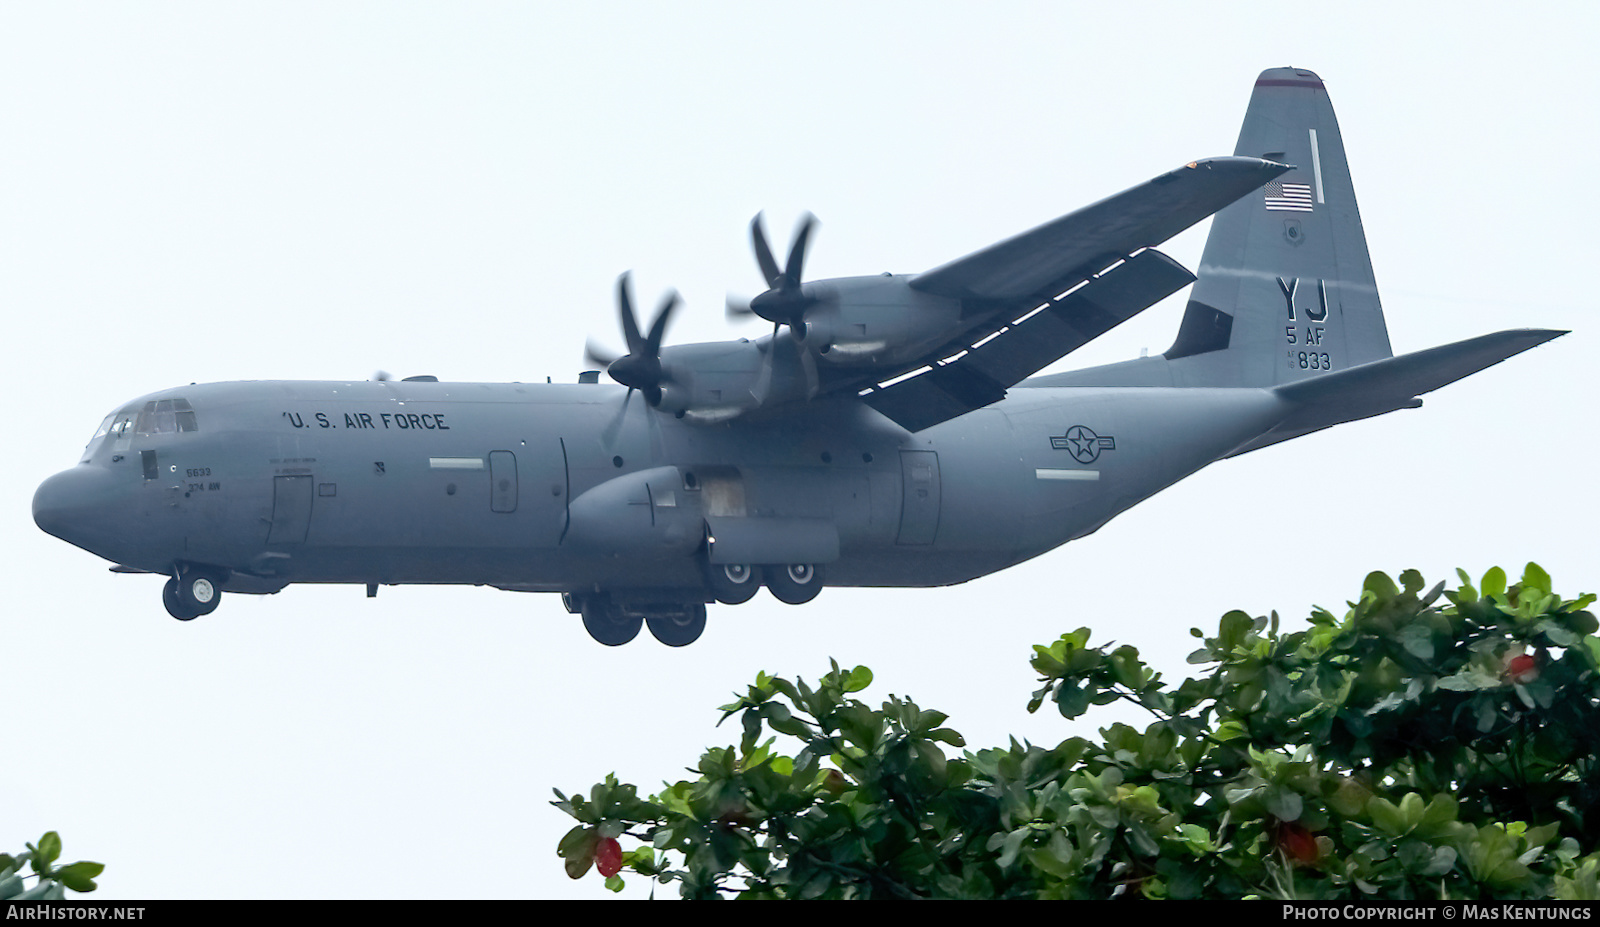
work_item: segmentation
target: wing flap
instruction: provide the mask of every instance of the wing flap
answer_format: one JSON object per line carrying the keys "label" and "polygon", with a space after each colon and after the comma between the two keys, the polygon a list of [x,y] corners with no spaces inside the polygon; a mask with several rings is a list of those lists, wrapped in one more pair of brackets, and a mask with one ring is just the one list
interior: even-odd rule
{"label": "wing flap", "polygon": [[959,363],[967,364],[1010,387],[1186,286],[1196,278],[1189,271],[1161,252],[1146,249],[976,348]]}
{"label": "wing flap", "polygon": [[1194,281],[1191,273],[1163,253],[1148,248],[1006,327],[992,337],[950,359],[931,366],[927,371],[874,391],[863,398],[866,403],[913,433],[1002,399],[1007,389]]}
{"label": "wing flap", "polygon": [[975,370],[954,365],[933,366],[921,374],[872,393],[863,399],[867,404],[909,431],[914,433],[1003,399],[1007,388]]}
{"label": "wing flap", "polygon": [[1286,164],[1246,157],[1225,157],[1197,161],[1043,225],[918,275],[909,284],[917,290],[963,299],[1006,300],[1045,294],[1074,285],[1114,258],[1157,245],[1292,168]]}

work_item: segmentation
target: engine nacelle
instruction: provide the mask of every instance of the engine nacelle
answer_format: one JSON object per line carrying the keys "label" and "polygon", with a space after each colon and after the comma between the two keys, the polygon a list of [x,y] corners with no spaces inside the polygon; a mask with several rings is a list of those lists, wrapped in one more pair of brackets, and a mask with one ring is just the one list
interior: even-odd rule
{"label": "engine nacelle", "polygon": [[664,384],[647,397],[652,407],[662,412],[675,413],[683,413],[692,406],[694,397],[691,391],[672,384]]}
{"label": "engine nacelle", "polygon": [[945,342],[962,330],[960,300],[921,292],[909,287],[910,275],[884,275],[869,277],[842,278],[807,284],[806,292],[817,297],[816,305],[804,317],[805,335],[799,340],[821,359],[835,366],[872,368],[899,364],[920,357],[929,347]]}

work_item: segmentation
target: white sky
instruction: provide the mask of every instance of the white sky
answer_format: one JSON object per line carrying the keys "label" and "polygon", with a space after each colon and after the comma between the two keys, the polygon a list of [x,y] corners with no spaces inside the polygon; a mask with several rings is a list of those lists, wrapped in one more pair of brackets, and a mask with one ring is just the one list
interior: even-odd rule
{"label": "white sky", "polygon": [[[976,748],[1013,734],[1049,744],[1076,731],[1055,716],[1026,716],[1030,646],[1080,626],[1138,647],[1176,684],[1194,642],[1186,632],[1235,607],[1301,619],[1314,603],[1341,610],[1369,570],[1419,568],[1432,580],[1538,560],[1568,595],[1600,588],[1596,559],[1594,214],[1597,131],[1594,4],[1254,4],[954,3],[794,4],[11,3],[0,5],[0,278],[12,401],[2,466],[7,607],[0,614],[0,685],[10,709],[0,751],[0,850],[59,828],[68,857],[106,862],[99,897],[608,897],[596,875],[572,884],[553,854],[571,819],[549,807],[550,788],[584,789],[613,770],[650,792],[739,731],[714,710],[762,670],[815,678],[832,657],[876,671],[869,701],[900,693],[947,712]],[[631,267],[642,304],[674,285],[687,297],[670,341],[730,338],[723,297],[761,289],[745,226],[759,209],[780,243],[804,209],[820,217],[807,278],[926,269],[1197,158],[1231,153],[1254,76],[1282,64],[1318,71],[1338,111],[1397,353],[1513,327],[1572,328],[1573,334],[1430,396],[1424,409],[1357,423],[1215,466],[1134,509],[1093,536],[1002,574],[943,590],[831,590],[801,609],[768,598],[714,611],[702,641],[679,651],[642,637],[620,650],[595,645],[556,599],[467,587],[293,587],[274,597],[229,596],[215,615],[180,625],[160,605],[161,578],[111,575],[102,561],[37,531],[29,509],[37,483],[70,465],[102,416],[133,396],[195,380],[364,378],[377,369],[460,380],[573,380],[586,337],[620,346],[611,294],[616,274]],[[1184,293],[1070,357],[1074,367],[1160,352],[1172,342]],[[1204,224],[1163,249],[1193,269]]]}

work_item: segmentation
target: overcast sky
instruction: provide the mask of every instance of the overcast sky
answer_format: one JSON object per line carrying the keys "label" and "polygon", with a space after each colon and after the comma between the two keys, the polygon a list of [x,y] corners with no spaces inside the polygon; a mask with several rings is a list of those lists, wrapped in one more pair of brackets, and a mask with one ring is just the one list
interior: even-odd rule
{"label": "overcast sky", "polygon": [[[1087,729],[1027,713],[1030,647],[1077,627],[1138,647],[1176,684],[1200,627],[1234,607],[1301,620],[1315,603],[1341,611],[1368,571],[1420,568],[1431,580],[1538,560],[1567,595],[1600,590],[1597,558],[1595,206],[1597,8],[1592,4],[1429,4],[909,3],[8,3],[0,5],[0,287],[10,388],[1,526],[9,604],[1,613],[0,851],[59,828],[67,857],[107,863],[99,897],[609,897],[597,878],[566,880],[554,847],[572,821],[548,805],[552,787],[581,790],[613,771],[651,792],[684,775],[704,746],[738,740],[714,710],[761,671],[817,677],[830,658],[874,668],[873,704],[894,692],[947,712],[975,748],[1018,734],[1046,744]],[[642,637],[617,650],[596,645],[554,597],[467,587],[292,587],[273,597],[228,596],[215,615],[179,624],[160,605],[160,577],[111,575],[104,561],[39,532],[29,513],[34,487],[76,458],[102,416],[137,395],[193,381],[365,378],[377,370],[473,381],[574,380],[587,336],[620,347],[611,293],[617,273],[632,268],[640,303],[673,286],[687,298],[668,339],[682,343],[762,333],[723,320],[724,295],[761,290],[745,227],[759,209],[780,242],[805,209],[819,216],[807,278],[927,269],[1200,157],[1231,154],[1254,78],[1285,64],[1318,71],[1338,113],[1397,354],[1511,327],[1571,328],[1574,333],[1428,397],[1424,408],[1341,427],[1214,466],[1120,516],[1097,534],[1005,572],[947,590],[829,590],[799,609],[762,595],[745,606],[714,608],[704,638],[679,651]],[[1185,292],[1064,360],[1063,369],[1161,352],[1172,342]],[[1195,268],[1205,223],[1163,248]]]}

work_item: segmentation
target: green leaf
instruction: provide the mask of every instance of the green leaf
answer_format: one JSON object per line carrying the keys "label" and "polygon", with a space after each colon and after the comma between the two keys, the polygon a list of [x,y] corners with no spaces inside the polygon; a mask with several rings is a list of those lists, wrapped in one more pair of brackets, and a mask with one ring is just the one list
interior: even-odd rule
{"label": "green leaf", "polygon": [[1198,856],[1215,850],[1216,848],[1207,829],[1199,825],[1186,823],[1179,826],[1179,832],[1184,843],[1191,852]]}
{"label": "green leaf", "polygon": [[573,879],[581,878],[592,865],[595,849],[600,839],[600,831],[580,824],[567,832],[558,845],[558,856],[565,860],[565,870],[568,876]]}
{"label": "green leaf", "polygon": [[1409,653],[1421,660],[1430,662],[1434,659],[1435,653],[1431,630],[1426,624],[1418,623],[1411,623],[1400,629],[1396,637],[1405,649]]}
{"label": "green leaf", "polygon": [[1280,821],[1291,822],[1299,819],[1303,810],[1303,802],[1300,795],[1284,787],[1276,786],[1267,790],[1262,797],[1267,811]]}
{"label": "green leaf", "polygon": [[1552,583],[1548,573],[1535,563],[1529,562],[1525,567],[1521,583],[1524,589],[1547,597],[1552,591]]}
{"label": "green leaf", "polygon": [[57,870],[55,876],[67,887],[75,891],[85,893],[94,891],[97,887],[93,879],[103,873],[104,867],[101,863],[85,861],[80,861]]}
{"label": "green leaf", "polygon": [[1363,585],[1363,592],[1371,594],[1376,600],[1381,602],[1391,600],[1399,594],[1399,589],[1394,582],[1385,572],[1375,571],[1368,575]]}
{"label": "green leaf", "polygon": [[61,841],[58,833],[54,831],[49,831],[41,837],[37,849],[37,859],[47,866],[53,863],[60,856],[61,849]]}
{"label": "green leaf", "polygon": [[1011,867],[1015,861],[1024,841],[1030,835],[1030,829],[1025,827],[1016,829],[1005,835],[1001,841],[1001,847],[1002,851],[997,862],[1002,869]]}
{"label": "green leaf", "polygon": [[1248,736],[1249,732],[1242,722],[1230,720],[1218,725],[1213,735],[1214,739],[1223,742]]}
{"label": "green leaf", "polygon": [[1375,796],[1368,802],[1366,810],[1376,827],[1381,831],[1392,836],[1399,836],[1405,834],[1409,828],[1405,816],[1397,806],[1382,797]]}
{"label": "green leaf", "polygon": [[1329,806],[1345,817],[1355,817],[1363,811],[1373,793],[1354,779],[1347,777],[1340,777],[1337,787],[1326,799]]}
{"label": "green leaf", "polygon": [[1242,645],[1253,624],[1253,618],[1243,611],[1233,610],[1224,615],[1219,622],[1218,648],[1224,656]]}
{"label": "green leaf", "polygon": [[1489,569],[1483,577],[1480,586],[1483,597],[1487,598],[1493,596],[1504,598],[1507,587],[1507,581],[1505,571],[1497,566]]}

